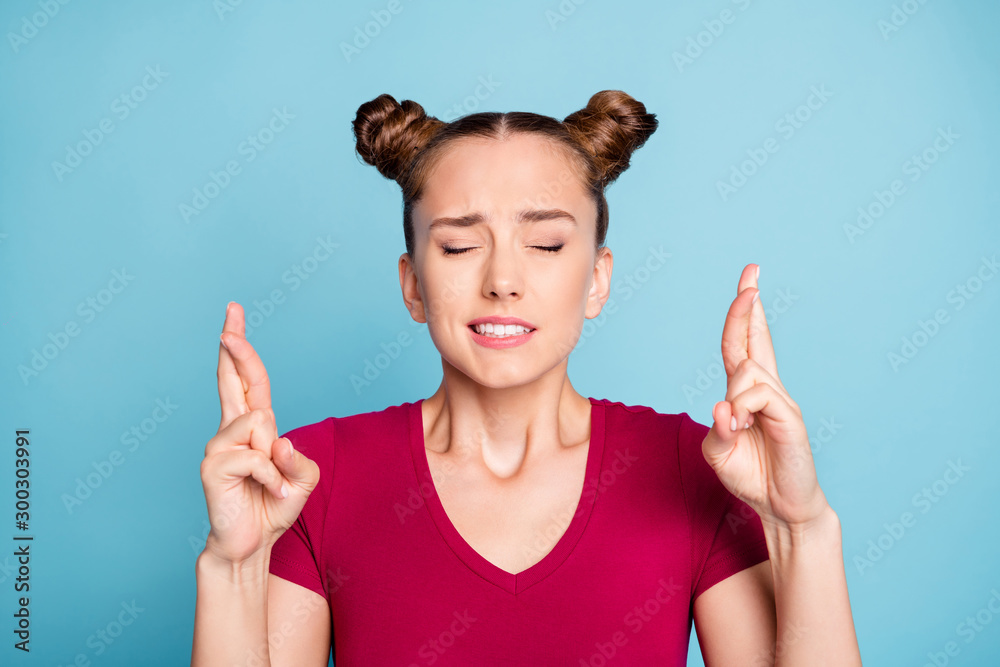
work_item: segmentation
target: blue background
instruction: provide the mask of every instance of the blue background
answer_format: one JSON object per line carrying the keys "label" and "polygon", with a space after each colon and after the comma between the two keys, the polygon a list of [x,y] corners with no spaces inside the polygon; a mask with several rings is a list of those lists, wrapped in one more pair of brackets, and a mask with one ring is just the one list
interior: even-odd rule
{"label": "blue background", "polygon": [[[997,332],[1000,282],[990,264],[998,253],[999,6],[992,2],[619,2],[403,3],[385,27],[370,22],[389,2],[105,2],[4,2],[0,121],[0,339],[3,355],[1,492],[5,542],[13,536],[14,430],[30,427],[32,439],[32,653],[12,649],[13,557],[0,558],[3,664],[68,664],[81,653],[98,665],[177,665],[189,662],[195,598],[194,562],[208,528],[198,466],[220,420],[215,372],[225,305],[235,299],[257,316],[250,338],[268,367],[279,430],[427,397],[440,384],[440,355],[402,306],[396,263],[404,249],[399,187],[356,158],[350,126],[359,105],[385,92],[421,103],[429,114],[448,120],[469,112],[527,110],[564,119],[601,89],[624,89],[657,115],[660,127],[608,192],[617,312],[592,321],[571,357],[570,376],[581,394],[690,414],[703,424],[726,391],[718,359],[723,321],[745,264],[761,264],[761,287],[783,382],[803,410],[822,487],[842,521],[844,553],[855,623],[865,664],[921,665],[952,640],[961,650],[948,664],[993,665],[1000,650],[1000,619],[982,611],[1000,586],[997,502]],[[405,330],[415,340],[358,389],[351,381]],[[241,170],[193,216],[180,212],[232,159]],[[124,458],[81,503],[67,507],[65,499],[117,449]],[[87,641],[132,601],[143,610],[111,645]],[[292,116],[251,159],[245,141],[269,125],[276,109]],[[88,134],[96,145],[68,171],[53,167]],[[148,433],[129,450],[120,437],[145,421]],[[351,56],[342,50],[367,26],[374,36]],[[915,519],[897,540],[888,529],[906,511]],[[655,272],[644,269],[654,247],[671,255]],[[339,245],[328,260],[310,262],[322,240]],[[151,419],[158,400],[177,406],[162,424]],[[762,166],[744,162],[766,145],[777,146]],[[118,293],[106,292],[116,270],[132,277]],[[38,374],[21,375],[36,353],[49,356]],[[961,634],[960,624],[980,612],[979,632]],[[295,265],[313,269],[306,280],[290,280]],[[971,469],[945,482],[950,462]],[[703,664],[693,632],[690,664]],[[858,227],[859,206],[874,216]],[[134,109],[114,100],[134,94]],[[79,335],[59,337],[71,321]],[[84,304],[103,297],[100,313]],[[927,487],[935,502],[914,498]],[[264,303],[279,289],[283,303]]]}

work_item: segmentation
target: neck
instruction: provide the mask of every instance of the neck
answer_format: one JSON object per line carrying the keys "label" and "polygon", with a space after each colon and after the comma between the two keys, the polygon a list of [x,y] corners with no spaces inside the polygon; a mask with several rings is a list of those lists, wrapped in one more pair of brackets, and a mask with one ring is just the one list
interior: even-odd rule
{"label": "neck", "polygon": [[425,446],[430,450],[462,463],[484,467],[498,478],[507,479],[515,477],[525,469],[565,452],[569,448],[588,443],[590,438],[590,401],[573,388],[566,373],[564,361],[561,367],[529,384],[498,388],[481,385],[444,362],[445,375],[437,391],[422,403]]}

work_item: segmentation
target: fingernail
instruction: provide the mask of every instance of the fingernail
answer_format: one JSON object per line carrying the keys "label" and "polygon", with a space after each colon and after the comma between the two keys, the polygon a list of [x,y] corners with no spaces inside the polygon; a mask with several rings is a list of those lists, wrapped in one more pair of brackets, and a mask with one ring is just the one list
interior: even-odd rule
{"label": "fingernail", "polygon": [[220,341],[224,348],[226,348],[228,351],[228,347],[225,343],[223,339],[223,334],[220,334]]}
{"label": "fingernail", "polygon": [[226,310],[227,316],[233,303],[236,303],[233,301],[229,301],[231,302],[228,302]]}
{"label": "fingernail", "polygon": [[289,453],[290,455],[294,454],[294,447],[290,439],[286,438],[285,439],[287,440],[289,444]]}
{"label": "fingernail", "polygon": [[757,301],[759,294],[759,289],[754,295],[752,299],[751,305],[752,305]]}
{"label": "fingernail", "polygon": [[756,268],[756,278],[759,282],[760,272],[760,268],[759,264]]}
{"label": "fingernail", "polygon": [[731,430],[733,431],[737,430],[737,421],[735,417],[735,415],[734,414],[731,418]]}
{"label": "fingernail", "polygon": [[287,498],[289,494],[289,490],[287,484],[283,483],[281,489],[281,497],[283,498]]}
{"label": "fingernail", "polygon": [[750,425],[748,420],[744,427],[744,429],[748,429]]}

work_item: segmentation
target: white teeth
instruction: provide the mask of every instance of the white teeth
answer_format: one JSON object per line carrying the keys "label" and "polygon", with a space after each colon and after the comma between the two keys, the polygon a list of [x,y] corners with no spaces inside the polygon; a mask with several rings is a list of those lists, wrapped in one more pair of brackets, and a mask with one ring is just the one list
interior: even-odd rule
{"label": "white teeth", "polygon": [[513,335],[520,335],[534,330],[518,325],[495,325],[491,323],[484,324],[474,325],[474,329],[480,334],[495,337],[501,337]]}

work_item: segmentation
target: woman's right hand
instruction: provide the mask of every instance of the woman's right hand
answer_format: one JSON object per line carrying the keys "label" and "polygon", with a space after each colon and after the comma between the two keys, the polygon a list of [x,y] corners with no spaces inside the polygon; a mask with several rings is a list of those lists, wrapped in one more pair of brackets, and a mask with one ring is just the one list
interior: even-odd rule
{"label": "woman's right hand", "polygon": [[269,548],[296,519],[319,480],[319,466],[300,452],[294,451],[288,438],[279,438],[271,403],[269,379],[261,359],[245,337],[244,311],[239,304],[232,302],[228,308],[220,345],[217,377],[221,408],[221,421],[217,434],[207,443],[201,473],[211,527],[204,550],[223,562],[240,564],[265,548]]}

